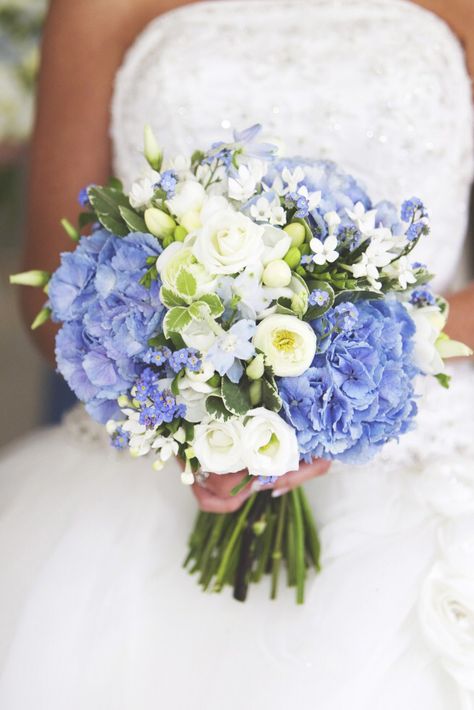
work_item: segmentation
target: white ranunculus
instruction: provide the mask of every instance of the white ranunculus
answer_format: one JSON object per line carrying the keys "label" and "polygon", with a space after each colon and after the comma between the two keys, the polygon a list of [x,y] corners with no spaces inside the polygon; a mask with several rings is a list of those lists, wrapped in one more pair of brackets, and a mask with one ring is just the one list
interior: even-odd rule
{"label": "white ranunculus", "polygon": [[282,229],[265,224],[263,236],[264,249],[263,253],[262,262],[265,265],[273,261],[283,259],[287,253],[291,245],[291,237]]}
{"label": "white ranunculus", "polygon": [[249,266],[260,262],[264,247],[262,238],[265,228],[256,224],[243,214],[228,209],[224,209],[213,214],[208,220],[203,223],[203,227],[197,232],[192,249],[195,256],[210,274],[216,275],[237,273]]}
{"label": "white ranunculus", "polygon": [[464,572],[453,567],[448,561],[443,559],[437,562],[424,582],[420,599],[419,611],[421,624],[425,636],[440,662],[459,684],[470,691],[474,691],[474,575],[471,564]]}
{"label": "white ranunculus", "polygon": [[194,434],[193,449],[202,469],[207,472],[222,474],[237,472],[245,468],[245,463],[242,456],[244,450],[243,441],[243,426],[240,419],[231,419],[227,421],[218,421],[208,417],[194,427]]}
{"label": "white ranunculus", "polygon": [[272,367],[276,376],[298,376],[304,373],[310,366],[315,355],[317,342],[316,336],[311,326],[295,316],[275,314],[266,318],[259,323],[253,339],[253,344],[266,355],[269,363]]}
{"label": "white ranunculus", "polygon": [[156,263],[156,267],[164,286],[176,292],[178,290],[176,284],[176,279],[181,268],[184,267],[194,276],[197,288],[193,300],[197,300],[202,295],[214,292],[216,284],[216,278],[210,275],[202,264],[198,263],[194,256],[191,248],[180,242],[173,242],[159,256]]}
{"label": "white ranunculus", "polygon": [[280,476],[299,468],[299,450],[295,430],[277,414],[264,408],[258,408],[249,412],[245,419],[244,432],[245,461],[250,475],[275,476]]}

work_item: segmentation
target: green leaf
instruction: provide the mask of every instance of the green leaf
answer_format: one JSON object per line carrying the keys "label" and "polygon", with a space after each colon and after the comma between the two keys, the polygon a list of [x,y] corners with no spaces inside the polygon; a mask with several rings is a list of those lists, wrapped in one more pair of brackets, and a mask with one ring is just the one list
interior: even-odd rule
{"label": "green leaf", "polygon": [[291,309],[291,299],[285,297],[281,297],[277,299],[276,308],[276,313],[279,314],[289,315],[296,316],[295,312]]}
{"label": "green leaf", "polygon": [[173,307],[186,305],[184,300],[177,294],[172,290],[166,287],[162,286],[160,293],[160,299],[164,306],[168,308],[173,308]]}
{"label": "green leaf", "polygon": [[81,230],[85,227],[92,223],[97,222],[97,215],[93,212],[83,212],[79,214],[78,221],[78,225]]}
{"label": "green leaf", "polygon": [[108,187],[118,191],[123,191],[123,185],[122,183],[118,178],[111,176],[108,181],[107,186]]}
{"label": "green leaf", "polygon": [[384,294],[380,292],[362,289],[357,289],[353,290],[345,290],[340,292],[336,295],[334,300],[334,304],[337,305],[342,302],[349,301],[352,303],[356,303],[361,301],[370,300],[378,300],[384,298]]}
{"label": "green leaf", "polygon": [[119,208],[119,212],[126,224],[132,232],[148,232],[144,219],[135,212],[127,207],[120,205]]}
{"label": "green leaf", "polygon": [[169,337],[171,333],[180,333],[191,323],[192,319],[186,307],[175,307],[166,313],[163,323],[163,331],[166,337]]}
{"label": "green leaf", "polygon": [[277,387],[274,382],[269,381],[265,379],[262,379],[262,400],[263,406],[270,411],[279,412],[282,406],[282,401],[278,393]]}
{"label": "green leaf", "polygon": [[450,375],[444,373],[440,373],[436,375],[435,376],[435,377],[443,388],[449,389],[450,385],[450,382],[452,378]]}
{"label": "green leaf", "polygon": [[183,267],[178,271],[176,278],[175,283],[178,293],[186,298],[192,298],[196,294],[197,286],[196,280],[189,270]]}
{"label": "green leaf", "polygon": [[163,333],[159,333],[159,334],[155,336],[148,341],[148,345],[151,347],[158,349],[164,347],[168,345],[168,340]]}
{"label": "green leaf", "polygon": [[95,211],[98,219],[107,230],[119,236],[126,236],[129,232],[129,228],[125,223],[118,207],[122,206],[130,208],[130,204],[128,198],[120,191],[113,188],[109,188],[97,186],[92,186],[88,188],[88,196],[93,208]]}
{"label": "green leaf", "polygon": [[179,384],[180,378],[181,380],[184,375],[184,370],[180,372],[173,378],[173,379],[171,383],[171,390],[173,394],[173,395],[177,396],[180,392],[179,388]]}
{"label": "green leaf", "polygon": [[227,421],[229,419],[233,417],[233,414],[226,408],[222,398],[217,395],[210,395],[206,400],[205,406],[207,411],[209,415],[215,419]]}
{"label": "green leaf", "polygon": [[215,318],[219,317],[224,311],[224,306],[220,298],[216,294],[208,293],[210,294],[205,294],[199,297],[199,302],[206,303],[209,307],[211,315]]}
{"label": "green leaf", "polygon": [[242,385],[242,383],[232,383],[227,377],[223,377],[221,385],[221,393],[224,404],[227,409],[235,415],[241,416],[247,413],[251,408],[250,396],[249,395],[248,388]]}
{"label": "green leaf", "polygon": [[208,304],[203,301],[199,300],[191,304],[188,309],[189,313],[194,320],[202,320],[209,316],[209,308]]}

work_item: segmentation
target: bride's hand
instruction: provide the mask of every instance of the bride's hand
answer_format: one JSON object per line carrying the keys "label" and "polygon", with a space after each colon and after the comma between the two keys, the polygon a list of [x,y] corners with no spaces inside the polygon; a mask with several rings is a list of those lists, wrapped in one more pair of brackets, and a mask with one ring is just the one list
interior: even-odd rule
{"label": "bride's hand", "polygon": [[[196,483],[193,486],[193,492],[201,509],[206,512],[219,513],[229,513],[238,510],[255,490],[255,484],[249,483],[241,492],[234,496],[231,495],[232,489],[239,484],[247,474],[246,470],[242,472],[224,475],[212,474],[200,484]],[[290,472],[280,478],[272,485],[263,486],[257,490],[273,489],[275,495],[282,495],[312,478],[326,473],[330,466],[330,462],[320,459],[316,459],[310,464],[302,463],[297,471]]]}

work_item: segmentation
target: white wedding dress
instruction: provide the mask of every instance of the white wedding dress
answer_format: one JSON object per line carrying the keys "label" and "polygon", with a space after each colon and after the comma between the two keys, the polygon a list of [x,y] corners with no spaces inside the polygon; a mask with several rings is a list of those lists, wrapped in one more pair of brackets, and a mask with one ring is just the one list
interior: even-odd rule
{"label": "white wedding dress", "polygon": [[[323,543],[323,571],[308,580],[305,606],[296,607],[293,593],[282,587],[278,600],[270,602],[267,580],[252,589],[245,605],[235,602],[229,592],[205,595],[181,566],[196,507],[191,493],[181,485],[175,464],[157,475],[146,460],[133,460],[110,449],[101,430],[76,409],[59,428],[40,432],[6,450],[0,464],[0,710],[150,710],[271,708],[275,710],[467,710],[474,707],[474,377],[469,364],[452,367],[453,385],[448,392],[435,383],[426,386],[417,430],[389,448],[367,468],[333,466],[329,474],[307,485]],[[460,45],[446,25],[435,16],[404,0],[224,0],[190,5],[154,20],[132,46],[118,75],[111,114],[116,173],[128,184],[141,168],[142,125],[149,121],[166,150],[186,152],[258,121],[285,143],[287,153],[334,159],[364,182],[374,199],[420,196],[430,208],[434,230],[415,256],[438,272],[437,287],[447,291],[457,279],[466,225],[474,156],[470,86]]]}

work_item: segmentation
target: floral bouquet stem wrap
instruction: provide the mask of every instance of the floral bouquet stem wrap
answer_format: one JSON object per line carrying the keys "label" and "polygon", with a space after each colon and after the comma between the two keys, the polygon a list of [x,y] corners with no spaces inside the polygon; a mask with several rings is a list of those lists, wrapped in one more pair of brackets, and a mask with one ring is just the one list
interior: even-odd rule
{"label": "floral bouquet stem wrap", "polygon": [[[192,485],[197,475],[248,472],[240,488],[256,480],[264,487],[316,457],[357,465],[369,461],[386,443],[401,436],[415,424],[416,412],[415,379],[432,374],[446,387],[449,383],[443,359],[471,352],[443,334],[448,304],[429,289],[431,276],[426,266],[409,257],[421,238],[429,236],[429,216],[420,198],[410,198],[399,208],[388,202],[374,203],[358,183],[332,162],[279,156],[274,146],[259,141],[260,125],[235,134],[233,142],[217,142],[206,151],[165,161],[151,129],[145,128],[145,153],[149,168],[126,192],[116,179],[104,187],[90,184],[78,197],[83,209],[77,227],[62,221],[76,248],[61,255],[61,264],[53,275],[36,270],[11,277],[14,283],[43,287],[48,299],[32,326],[37,327],[50,318],[62,324],[56,339],[57,367],[92,417],[105,424],[115,449],[128,449],[134,457],[150,456],[157,471],[175,454],[185,462],[182,481]],[[202,588],[217,591],[230,584],[237,600],[245,600],[249,584],[270,575],[271,597],[275,599],[282,568],[302,604],[308,569],[318,569],[320,548],[314,518],[302,488],[276,498],[268,490],[252,493],[242,508],[233,514],[199,513],[191,538],[185,566],[198,574]]]}

